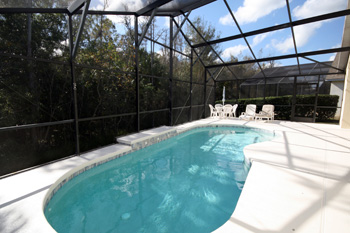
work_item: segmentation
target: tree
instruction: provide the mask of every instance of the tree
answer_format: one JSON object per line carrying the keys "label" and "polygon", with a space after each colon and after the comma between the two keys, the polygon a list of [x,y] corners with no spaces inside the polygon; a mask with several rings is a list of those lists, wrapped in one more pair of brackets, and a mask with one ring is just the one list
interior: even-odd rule
{"label": "tree", "polygon": [[[71,119],[71,82],[67,74],[68,66],[57,63],[66,61],[68,49],[63,43],[67,37],[65,16],[60,14],[8,14],[0,16],[0,58],[1,62],[0,81],[0,127],[48,122]],[[2,134],[0,140],[0,164],[6,164],[6,168],[2,166],[0,175],[28,167],[72,154],[73,142],[70,132],[70,125],[53,126],[32,128],[28,130],[10,131]],[[55,60],[49,63],[48,60]]]}
{"label": "tree", "polygon": [[[206,41],[210,41],[219,38],[219,34],[214,27],[202,18],[196,17],[193,21],[193,25],[197,30],[190,26],[187,27],[186,33],[192,45],[202,43]],[[220,54],[221,50],[218,44],[214,44],[214,45],[202,47],[196,49],[197,54],[201,55],[200,58],[202,62],[206,65],[213,64],[218,58],[216,54]],[[193,76],[195,81],[202,82],[204,75],[205,70],[203,66],[199,61],[193,68]],[[190,46],[186,46],[186,51],[190,50]],[[193,59],[198,59],[195,55]],[[214,49],[216,52],[215,54]]]}

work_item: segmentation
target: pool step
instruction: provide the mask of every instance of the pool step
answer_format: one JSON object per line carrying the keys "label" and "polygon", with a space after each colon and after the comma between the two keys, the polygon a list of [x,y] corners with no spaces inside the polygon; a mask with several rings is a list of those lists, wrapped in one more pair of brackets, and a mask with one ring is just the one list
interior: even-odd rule
{"label": "pool step", "polygon": [[145,147],[159,142],[167,139],[176,135],[177,133],[175,128],[174,127],[166,126],[160,126],[162,127],[155,128],[137,133],[117,138],[115,139],[118,143],[131,146],[133,150],[136,150],[141,149]]}

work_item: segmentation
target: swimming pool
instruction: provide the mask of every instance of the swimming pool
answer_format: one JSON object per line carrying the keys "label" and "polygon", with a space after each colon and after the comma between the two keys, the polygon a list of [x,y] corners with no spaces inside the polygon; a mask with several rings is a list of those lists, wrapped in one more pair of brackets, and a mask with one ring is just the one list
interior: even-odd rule
{"label": "swimming pool", "polygon": [[45,209],[45,215],[48,221],[57,232],[202,232],[210,232],[218,228],[228,220],[234,210],[245,181],[247,174],[247,169],[244,165],[243,149],[246,145],[273,139],[273,134],[268,132],[244,127],[209,127],[192,130],[90,169],[75,177],[61,187],[50,200]]}

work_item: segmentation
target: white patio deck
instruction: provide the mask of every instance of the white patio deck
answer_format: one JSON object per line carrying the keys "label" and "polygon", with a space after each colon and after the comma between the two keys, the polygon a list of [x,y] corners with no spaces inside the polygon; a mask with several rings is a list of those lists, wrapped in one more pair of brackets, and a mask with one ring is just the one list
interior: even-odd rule
{"label": "white patio deck", "polygon": [[[234,120],[223,120],[208,118],[174,127],[177,130],[185,129],[201,124],[235,124],[268,129],[280,132],[282,136],[272,141],[247,146],[244,151],[246,157],[252,161],[252,166],[237,206],[229,221],[214,232],[255,232],[325,232],[334,233],[350,232],[350,130],[344,130],[334,125],[274,121],[269,123]],[[0,233],[21,232],[45,233],[54,232],[47,222],[42,212],[43,199],[50,186],[61,176],[71,169],[93,159],[118,151],[130,150],[129,146],[116,144],[99,150],[31,170],[0,180]],[[142,134],[149,135],[146,131]],[[167,126],[164,130],[170,130]]]}

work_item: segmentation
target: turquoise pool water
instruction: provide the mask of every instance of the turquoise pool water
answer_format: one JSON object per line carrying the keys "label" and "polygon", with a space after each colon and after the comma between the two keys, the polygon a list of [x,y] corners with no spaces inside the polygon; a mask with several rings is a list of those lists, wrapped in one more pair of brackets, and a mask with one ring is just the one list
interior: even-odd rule
{"label": "turquoise pool water", "polygon": [[210,232],[218,228],[228,220],[234,210],[245,181],[247,174],[247,170],[244,166],[243,148],[247,145],[272,139],[272,134],[247,128],[218,127],[195,129],[93,168],[77,176],[65,184],[52,198],[45,209],[45,215],[48,221],[57,232],[92,232],[96,233],[111,232],[134,233],[143,232],[152,233],[161,232],[174,233],[178,232],[201,233]]}

